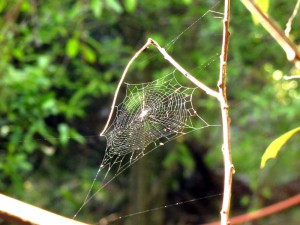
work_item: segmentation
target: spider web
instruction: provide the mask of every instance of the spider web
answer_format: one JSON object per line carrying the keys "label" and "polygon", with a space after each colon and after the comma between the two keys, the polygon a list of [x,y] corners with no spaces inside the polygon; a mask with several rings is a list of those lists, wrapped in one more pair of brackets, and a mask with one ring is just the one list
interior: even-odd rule
{"label": "spider web", "polygon": [[[106,158],[111,158],[115,156],[122,158],[130,153],[130,161],[133,161],[145,153],[146,147],[153,143],[154,148],[167,142],[187,132],[191,129],[195,129],[192,122],[192,117],[199,117],[205,127],[209,125],[196,112],[192,104],[192,94],[196,88],[191,88],[185,87],[178,83],[173,73],[162,78],[149,83],[135,84],[127,84],[126,96],[122,103],[117,106],[117,114],[112,124],[104,134],[107,140]],[[102,164],[104,167],[106,161]]]}
{"label": "spider web", "polygon": [[[73,218],[75,218],[87,203],[99,192],[103,189],[113,180],[140,159],[159,147],[176,138],[194,131],[217,125],[212,125],[205,121],[196,111],[193,105],[192,100],[194,91],[199,88],[192,88],[181,85],[176,78],[175,71],[161,78],[151,82],[136,84],[130,84],[126,83],[126,94],[121,103],[114,108],[114,119],[110,124],[101,135],[105,136],[107,143],[105,152],[102,161],[90,187],[85,199]],[[175,43],[181,37],[197,23],[203,19],[208,13],[217,14],[222,14],[214,10],[221,1],[217,1],[213,6],[178,35],[169,42],[165,47],[166,50],[170,49]],[[201,65],[204,69],[214,61],[217,54],[210,58],[208,63]],[[100,187],[93,189],[98,178],[100,181]],[[110,121],[111,115],[108,120]],[[116,92],[118,93],[118,87]]]}
{"label": "spider web", "polygon": [[[178,137],[196,130],[202,129],[213,125],[208,124],[202,117],[198,115],[192,104],[192,97],[196,88],[191,88],[183,86],[175,79],[175,71],[152,82],[137,84],[130,84],[126,83],[126,95],[124,99],[116,108],[115,118],[104,134],[107,140],[107,144],[104,157],[83,204],[74,217],[78,214],[85,205],[102,189],[125,170],[141,158],[166,143]],[[96,192],[91,195],[92,189],[101,171],[104,172],[101,186]],[[112,178],[107,179],[109,172],[112,174]],[[197,120],[197,126],[194,126],[193,121]]]}
{"label": "spider web", "polygon": [[[107,140],[107,145],[104,158],[101,164],[100,168],[108,167],[108,172],[113,166],[117,167],[116,174],[123,170],[146,154],[160,146],[180,136],[195,130],[210,126],[204,119],[198,115],[192,104],[192,95],[196,88],[183,87],[176,79],[174,75],[174,72],[152,82],[139,84],[127,84],[126,95],[122,103],[117,106],[116,116],[113,122],[104,134]],[[198,128],[194,126],[192,121],[194,117],[200,119],[201,124]]]}

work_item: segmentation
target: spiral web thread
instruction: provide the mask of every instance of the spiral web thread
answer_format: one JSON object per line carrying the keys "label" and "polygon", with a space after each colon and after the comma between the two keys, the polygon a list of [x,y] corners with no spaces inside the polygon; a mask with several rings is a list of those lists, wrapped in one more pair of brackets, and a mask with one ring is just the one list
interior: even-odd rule
{"label": "spiral web thread", "polygon": [[[74,217],[95,195],[98,192],[125,170],[141,158],[160,146],[178,137],[196,130],[211,126],[201,117],[197,113],[192,104],[192,95],[196,88],[185,87],[178,83],[175,77],[174,72],[152,82],[139,84],[127,84],[126,95],[123,101],[116,108],[116,115],[114,120],[104,134],[107,141],[107,145],[104,157],[83,204]],[[102,179],[102,185],[95,193],[91,195],[92,189],[101,171],[104,172]],[[194,126],[192,122],[195,117],[200,125]],[[111,178],[107,178],[109,172],[113,174]]]}
{"label": "spiral web thread", "polygon": [[195,127],[192,122],[193,117],[199,118],[202,124],[201,128],[209,126],[209,124],[197,114],[192,104],[192,94],[196,88],[191,88],[185,87],[178,83],[173,73],[151,82],[139,84],[127,84],[126,96],[122,103],[117,106],[117,111],[115,119],[112,124],[104,134],[107,140],[107,146],[104,158],[101,167],[109,166],[109,169],[116,164],[118,164],[117,172],[123,169],[125,164],[121,162],[127,157],[130,164],[134,162],[150,151],[170,141],[177,137],[199,128]]}

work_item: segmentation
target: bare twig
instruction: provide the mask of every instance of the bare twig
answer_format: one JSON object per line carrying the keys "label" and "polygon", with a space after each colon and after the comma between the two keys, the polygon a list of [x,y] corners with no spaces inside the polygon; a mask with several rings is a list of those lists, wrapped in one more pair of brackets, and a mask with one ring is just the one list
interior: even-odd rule
{"label": "bare twig", "polygon": [[[252,221],[274,214],[300,204],[300,194],[297,195],[290,198],[277,203],[266,207],[259,210],[255,211],[242,215],[231,218],[230,223],[232,225],[237,224],[241,224]],[[209,223],[203,224],[200,225],[218,225],[221,223],[218,221]]]}
{"label": "bare twig", "polygon": [[289,36],[289,34],[291,30],[292,24],[292,23],[298,12],[300,4],[300,0],[297,0],[297,2],[294,9],[292,14],[289,19],[286,25],[285,34],[288,38]]}
{"label": "bare twig", "polygon": [[149,38],[145,45],[134,55],[127,65],[122,75],[115,93],[113,102],[111,107],[111,111],[107,122],[103,130],[100,135],[103,136],[109,124],[114,111],[115,105],[119,90],[122,84],[130,66],[137,57],[151,44],[155,46],[164,57],[168,61],[180,72],[193,83],[202,90],[208,94],[218,99],[220,103],[222,116],[223,134],[223,144],[222,149],[224,161],[224,186],[223,201],[221,213],[221,225],[229,225],[229,218],[231,197],[232,177],[234,171],[234,167],[232,163],[231,151],[230,146],[230,119],[228,114],[228,110],[226,90],[226,72],[229,38],[230,35],[229,28],[230,0],[225,0],[223,23],[223,37],[222,50],[220,58],[220,74],[218,84],[218,92],[212,89],[204,84],[194,77],[189,73],[181,66],[167,53],[165,49],[160,46],[155,40]]}
{"label": "bare twig", "polygon": [[234,167],[232,161],[230,141],[230,120],[228,112],[227,96],[226,87],[226,76],[227,60],[229,41],[230,34],[229,32],[230,10],[230,0],[225,0],[224,3],[223,31],[222,49],[220,57],[220,72],[218,84],[219,90],[219,94],[220,98],[219,98],[221,109],[222,118],[223,138],[223,144],[222,148],[224,165],[224,181],[223,200],[221,212],[220,211],[221,217],[221,224],[224,225],[230,224],[229,221],[230,210],[231,198],[232,180],[232,176],[234,172]]}
{"label": "bare twig", "polygon": [[263,27],[267,30],[283,49],[286,53],[287,57],[288,60],[296,63],[296,67],[300,62],[300,52],[295,43],[290,40],[278,26],[276,26],[274,22],[262,12],[256,4],[251,0],[241,0],[241,1],[250,12],[256,17]]}
{"label": "bare twig", "polygon": [[87,225],[87,224],[72,220],[56,214],[47,211],[20,201],[6,196],[1,194],[0,195],[0,218],[9,221],[14,222],[21,225],[52,225],[56,224],[71,225]]}
{"label": "bare twig", "polygon": [[103,136],[109,124],[113,114],[117,98],[119,91],[127,73],[131,65],[138,56],[151,44],[151,40],[148,39],[148,40],[141,49],[137,52],[136,53],[131,59],[128,63],[123,73],[119,82],[116,90],[114,96],[113,100],[109,117],[105,126],[100,134],[100,136]]}
{"label": "bare twig", "polygon": [[153,45],[157,48],[167,61],[168,61],[180,72],[185,76],[193,83],[198,87],[207,93],[207,94],[212,96],[218,99],[219,97],[219,96],[218,92],[215,91],[204,84],[194,77],[189,73],[182,67],[166,52],[164,48],[160,47],[160,46],[157,42],[152,39],[149,39]]}
{"label": "bare twig", "polygon": [[167,61],[168,61],[179,71],[197,86],[208,94],[216,98],[219,98],[219,93],[210,88],[198,80],[189,73],[181,66],[166,52],[164,48],[160,47],[160,46],[157,42],[150,38],[149,38],[142,48],[134,55],[128,63],[122,75],[115,92],[113,102],[111,108],[110,114],[106,124],[104,128],[100,134],[100,136],[103,136],[110,123],[114,110],[117,98],[120,88],[131,65],[136,58],[147,48],[152,44],[153,45],[157,48]]}
{"label": "bare twig", "polygon": [[300,79],[300,75],[294,75],[292,76],[284,76],[283,78],[286,80],[296,79]]}

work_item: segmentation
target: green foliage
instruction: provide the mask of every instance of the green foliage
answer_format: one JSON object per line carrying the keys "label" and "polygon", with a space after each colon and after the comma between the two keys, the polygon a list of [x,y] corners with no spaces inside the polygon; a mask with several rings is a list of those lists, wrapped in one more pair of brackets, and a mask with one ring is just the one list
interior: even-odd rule
{"label": "green foliage", "polygon": [[276,139],[271,143],[265,151],[262,157],[260,167],[263,168],[264,168],[266,163],[268,159],[275,158],[282,147],[293,135],[299,131],[300,131],[300,127],[299,127],[287,132]]}
{"label": "green foliage", "polygon": [[129,13],[133,13],[136,9],[137,5],[137,0],[125,0],[124,2],[124,6],[127,12],[128,11]]}
{"label": "green foliage", "polygon": [[189,177],[194,169],[195,167],[195,162],[189,150],[186,146],[182,144],[178,144],[178,147],[173,151],[168,154],[163,163],[164,167],[170,167],[175,163],[182,165],[185,170],[184,172],[184,176]]}
{"label": "green foliage", "polygon": [[[32,4],[28,1],[1,1],[1,10],[4,15],[0,20],[1,27],[0,34],[0,48],[2,53],[0,65],[1,74],[0,89],[2,100],[0,104],[1,152],[0,167],[2,171],[0,176],[1,181],[9,179],[11,193],[17,195],[22,193],[22,185],[25,174],[34,169],[34,156],[41,153],[46,160],[49,151],[58,154],[62,149],[69,147],[72,140],[81,144],[85,144],[85,139],[78,131],[76,121],[86,115],[86,107],[90,104],[92,98],[111,91],[110,85],[105,85],[103,80],[110,80],[113,76],[112,72],[102,73],[96,70],[98,58],[101,54],[98,42],[81,28],[89,17],[85,11],[85,7],[81,2],[65,1],[61,3],[46,1],[39,5]],[[93,4],[95,15],[100,16],[95,7],[100,7],[101,1]],[[102,65],[109,67],[114,58]],[[6,183],[0,182],[1,189],[5,189]],[[108,42],[107,47],[111,48]],[[79,20],[74,20],[75,16]]]}
{"label": "green foliage", "polygon": [[[60,212],[71,217],[82,203],[99,165],[105,146],[105,140],[98,141],[98,134],[105,122],[116,85],[128,60],[149,37],[153,37],[186,69],[210,87],[215,88],[218,77],[222,21],[210,12],[190,28],[186,29],[216,3],[207,1],[174,0],[170,1],[136,0],[118,1],[114,0],[18,1],[0,0],[0,96],[0,189],[4,192]],[[250,188],[254,196],[272,197],[272,187],[286,184],[299,178],[299,142],[296,136],[289,142],[289,149],[276,161],[277,165],[262,172],[259,168],[261,156],[271,140],[284,131],[291,130],[300,119],[299,108],[299,80],[282,80],[284,75],[299,74],[299,70],[287,62],[282,50],[261,26],[254,26],[250,15],[240,2],[232,2],[231,35],[228,68],[228,94],[231,118],[233,158],[236,170],[235,180]],[[166,158],[158,158],[148,170],[154,172],[161,162],[165,167],[150,177],[157,177],[150,186],[155,189],[159,183],[164,183],[164,196],[169,196],[170,185],[164,180],[171,168],[180,165],[184,179],[192,178],[189,184],[197,181],[192,175],[206,172],[194,171],[199,162],[185,145],[187,139],[204,158],[211,176],[218,178],[222,167],[221,140],[221,127],[210,127],[181,137],[177,147],[170,150]],[[126,79],[127,83],[138,83],[151,81],[169,73],[174,70],[153,47],[149,47],[132,66]],[[128,180],[125,173],[117,178],[122,188],[113,183],[109,194],[102,193],[96,197],[99,203],[84,207],[82,219],[105,216],[124,207],[113,205],[107,196],[113,196],[118,204],[126,202]],[[218,103],[196,89],[193,104],[199,114],[211,124],[220,124]],[[293,9],[295,3],[290,1],[276,0],[268,3],[269,13],[283,28]],[[292,38],[298,42],[300,35],[300,23],[295,20],[291,34]],[[218,182],[210,183],[203,179],[199,187],[219,190]],[[175,75],[182,85],[193,87],[182,75]],[[251,195],[242,198],[245,205],[254,201]],[[213,11],[222,12],[222,2]],[[121,90],[118,102],[123,98],[125,89]],[[150,200],[158,197],[149,192]],[[97,206],[107,204],[107,210]],[[180,182],[189,183],[184,180],[176,182],[180,189]],[[161,148],[152,153],[160,152]],[[173,40],[174,44],[168,45]]]}
{"label": "green foliage", "polygon": [[103,8],[103,1],[101,0],[91,0],[90,3],[91,10],[92,10],[96,18],[99,18],[101,16]]}

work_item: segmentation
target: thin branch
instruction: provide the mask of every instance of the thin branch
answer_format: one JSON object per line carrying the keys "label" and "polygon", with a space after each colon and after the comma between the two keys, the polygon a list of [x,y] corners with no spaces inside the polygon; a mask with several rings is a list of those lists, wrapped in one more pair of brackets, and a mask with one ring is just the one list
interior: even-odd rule
{"label": "thin branch", "polygon": [[[300,204],[300,194],[297,195],[290,198],[274,204],[266,207],[259,210],[255,211],[245,214],[231,218],[230,224],[232,225],[236,224],[240,224],[252,221],[257,220],[264,217],[275,214],[279,212]],[[204,224],[200,224],[203,225],[218,225],[221,223],[218,221],[214,222]]]}
{"label": "thin branch", "polygon": [[157,48],[167,61],[168,61],[180,72],[185,76],[193,83],[198,87],[207,93],[207,94],[219,99],[219,93],[210,88],[198,80],[189,73],[181,66],[166,52],[164,48],[160,47],[160,45],[155,41],[153,39],[148,39],[148,41],[150,40],[151,43]]}
{"label": "thin branch", "polygon": [[226,75],[228,50],[230,33],[229,34],[230,11],[230,0],[225,0],[224,3],[223,31],[222,48],[220,58],[220,72],[218,84],[219,90],[219,94],[220,98],[219,98],[221,109],[222,118],[223,138],[223,144],[222,149],[224,165],[224,181],[223,200],[221,212],[220,211],[221,217],[221,224],[226,225],[230,224],[229,220],[231,200],[232,178],[234,171],[234,167],[232,161],[230,141],[230,120],[228,110],[227,98],[226,85]]}
{"label": "thin branch", "polygon": [[294,75],[292,76],[284,76],[283,78],[286,80],[296,79],[300,79],[300,75]]}
{"label": "thin branch", "polygon": [[103,136],[111,120],[114,110],[118,94],[121,86],[130,67],[133,62],[151,43],[151,41],[149,38],[148,40],[142,48],[137,52],[136,53],[131,59],[128,63],[123,73],[119,82],[116,90],[114,96],[113,100],[109,117],[105,126],[100,134],[100,136]]}
{"label": "thin branch", "polygon": [[289,34],[291,30],[292,24],[292,23],[298,12],[300,4],[300,0],[297,0],[297,2],[294,9],[292,14],[289,19],[286,25],[285,34],[288,38],[289,36]]}
{"label": "thin branch", "polygon": [[22,225],[52,225],[56,224],[71,225],[87,225],[86,223],[82,223],[74,220],[69,219],[64,217],[50,212],[28,204],[1,194],[0,195],[0,218],[9,221]]}
{"label": "thin branch", "polygon": [[229,225],[229,218],[231,198],[232,176],[234,172],[234,167],[232,161],[230,146],[230,119],[228,114],[228,110],[226,90],[226,72],[229,38],[230,35],[229,28],[230,0],[225,0],[223,23],[223,36],[222,49],[220,59],[220,75],[218,85],[219,93],[204,84],[198,80],[189,73],[181,66],[167,53],[165,49],[160,46],[157,42],[150,38],[148,40],[144,46],[134,55],[127,65],[122,75],[115,93],[113,102],[111,107],[111,111],[107,122],[103,130],[100,135],[102,136],[106,130],[109,124],[114,111],[115,105],[119,90],[122,84],[130,66],[135,59],[151,44],[153,44],[165,58],[168,61],[180,72],[199,88],[204,91],[208,94],[218,99],[220,103],[221,108],[223,131],[223,144],[222,148],[224,163],[224,186],[223,201],[221,213],[221,225]]}
{"label": "thin branch", "polygon": [[179,71],[185,76],[193,83],[208,94],[216,98],[219,98],[219,93],[210,88],[198,80],[189,73],[181,66],[166,52],[164,48],[160,47],[160,46],[157,42],[150,38],[149,38],[142,48],[134,55],[128,63],[122,75],[115,92],[113,101],[111,106],[111,110],[109,116],[109,117],[105,126],[99,136],[103,136],[108,127],[112,117],[114,110],[118,94],[121,86],[130,67],[134,60],[147,48],[152,44],[153,45],[157,48],[167,61],[168,61]]}
{"label": "thin branch", "polygon": [[290,40],[278,26],[276,26],[272,19],[266,16],[253,1],[249,0],[241,0],[241,1],[250,12],[256,17],[263,27],[267,30],[283,49],[286,53],[287,57],[288,60],[297,63],[296,65],[300,63],[300,52],[298,48],[295,43]]}

